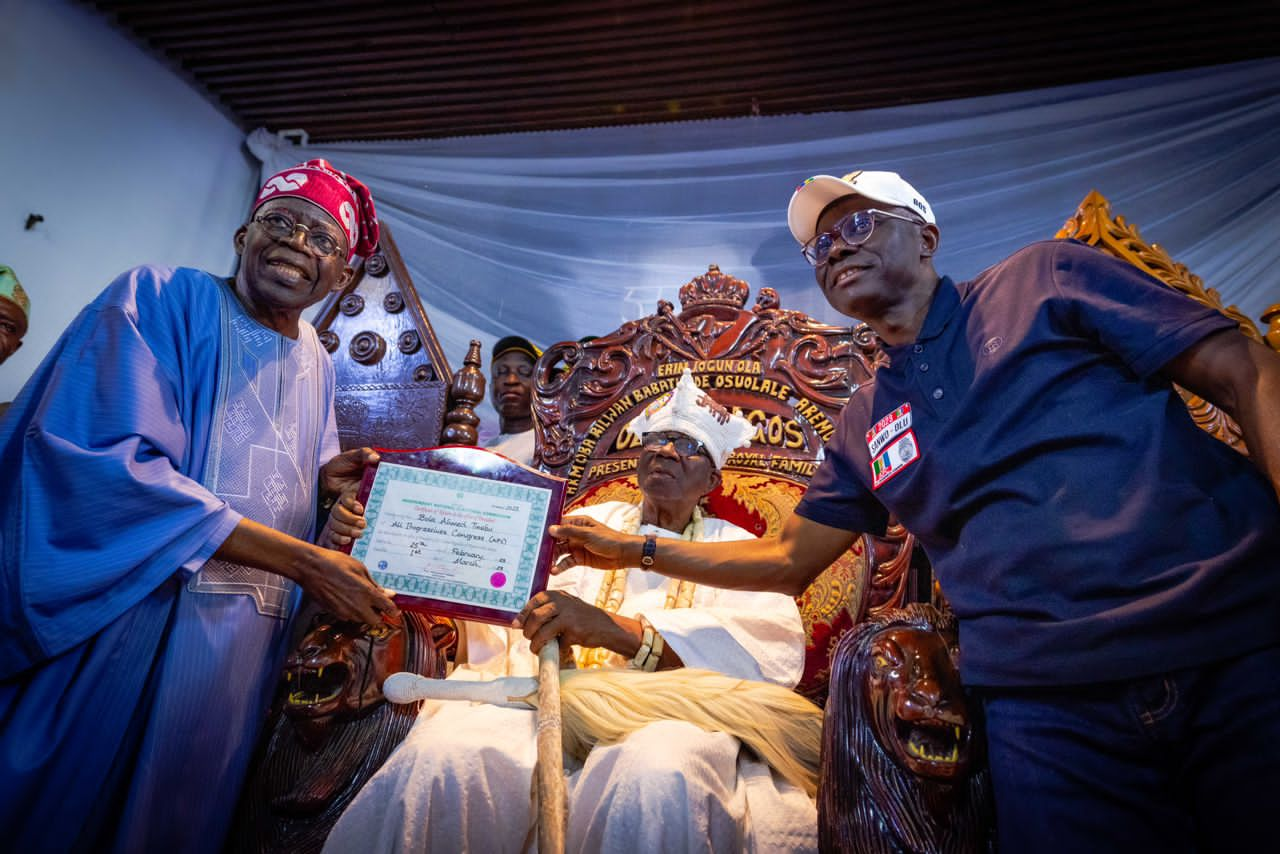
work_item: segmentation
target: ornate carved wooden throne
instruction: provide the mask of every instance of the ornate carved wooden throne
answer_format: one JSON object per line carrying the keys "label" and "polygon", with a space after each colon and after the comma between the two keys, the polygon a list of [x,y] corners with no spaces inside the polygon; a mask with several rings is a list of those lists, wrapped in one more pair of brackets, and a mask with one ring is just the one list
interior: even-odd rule
{"label": "ornate carved wooden throne", "polygon": [[[635,474],[640,442],[626,426],[653,399],[673,389],[686,365],[712,396],[758,425],[751,447],[734,452],[726,463],[720,488],[703,501],[708,511],[762,536],[777,532],[800,498],[821,457],[822,444],[833,434],[837,415],[853,390],[869,379],[881,355],[868,328],[829,327],[800,312],[782,309],[773,289],[762,289],[753,309],[745,309],[750,286],[712,266],[680,289],[681,311],[660,300],[656,312],[585,343],[564,342],[551,347],[539,362],[535,376],[534,403],[540,465],[568,480],[566,510],[604,500],[639,500]],[[799,599],[807,637],[806,669],[798,690],[821,703],[825,696],[830,654],[841,632],[871,612],[898,605],[912,596],[909,568],[912,538],[899,528],[885,538],[866,536],[819,577]]]}
{"label": "ornate carved wooden throne", "polygon": [[[1194,274],[1184,265],[1173,260],[1161,246],[1144,241],[1137,226],[1121,216],[1113,216],[1109,201],[1094,189],[1083,200],[1077,210],[1054,236],[1058,238],[1072,238],[1096,247],[1132,264],[1172,288],[1236,321],[1243,335],[1280,352],[1280,304],[1271,305],[1260,317],[1268,327],[1264,335],[1255,323],[1236,307],[1224,305],[1217,290],[1206,287],[1202,279]],[[1248,455],[1238,426],[1215,406],[1182,388],[1175,386],[1186,403],[1196,423],[1239,452]]]}
{"label": "ornate carved wooden throne", "polygon": [[483,396],[483,377],[479,372],[479,343],[474,341],[457,376],[452,372],[387,226],[382,224],[378,251],[364,262],[348,287],[327,297],[318,311],[315,324],[322,342],[333,358],[336,376],[335,409],[341,445],[345,449],[363,446],[404,449],[431,447],[443,444],[475,444],[478,419],[472,408]]}

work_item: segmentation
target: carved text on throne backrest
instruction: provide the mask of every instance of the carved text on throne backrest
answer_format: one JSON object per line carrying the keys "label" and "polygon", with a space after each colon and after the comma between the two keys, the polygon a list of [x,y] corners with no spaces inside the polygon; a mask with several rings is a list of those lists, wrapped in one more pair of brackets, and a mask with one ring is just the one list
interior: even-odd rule
{"label": "carved text on throne backrest", "polygon": [[[795,506],[822,458],[824,444],[834,435],[841,408],[884,358],[870,329],[824,325],[802,313],[781,309],[776,292],[763,288],[755,308],[746,310],[749,285],[713,267],[680,288],[681,311],[661,300],[655,313],[587,342],[564,342],[548,348],[535,371],[534,402],[539,461],[545,469],[566,479],[566,509],[623,495],[639,495],[634,481],[641,441],[626,428],[635,415],[673,389],[686,367],[715,400],[745,417],[757,427],[752,442],[727,458],[721,487],[704,501],[710,511],[760,535],[776,533]],[[820,576],[800,600],[809,645],[805,675],[799,690],[820,702],[824,693],[830,648],[843,631],[870,609],[901,604],[905,596],[911,538],[899,529],[889,541],[867,537]],[[874,568],[868,585],[866,566]]]}

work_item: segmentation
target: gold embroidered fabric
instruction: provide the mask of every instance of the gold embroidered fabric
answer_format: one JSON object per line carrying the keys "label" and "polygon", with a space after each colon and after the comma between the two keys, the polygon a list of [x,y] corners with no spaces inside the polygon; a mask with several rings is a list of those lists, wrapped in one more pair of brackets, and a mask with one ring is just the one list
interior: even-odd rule
{"label": "gold embroidered fabric", "polygon": [[[610,613],[617,613],[625,595],[627,578],[630,568],[607,571],[595,602],[596,606]],[[664,609],[687,608],[691,606],[696,586],[693,582],[670,578],[668,582]],[[604,667],[613,653],[606,648],[578,648],[575,658],[579,670]],[[702,540],[704,525],[701,509],[695,505],[691,520],[682,533],[682,539],[689,541],[698,541]],[[621,533],[633,535],[640,531],[641,507],[635,504],[619,528]]]}

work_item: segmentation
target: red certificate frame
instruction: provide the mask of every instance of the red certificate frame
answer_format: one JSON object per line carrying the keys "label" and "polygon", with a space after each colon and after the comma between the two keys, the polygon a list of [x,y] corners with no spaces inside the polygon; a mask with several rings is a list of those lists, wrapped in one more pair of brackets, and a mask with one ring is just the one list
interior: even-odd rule
{"label": "red certificate frame", "polygon": [[407,450],[379,449],[380,463],[367,468],[358,495],[370,524],[361,538],[344,550],[365,562],[376,582],[396,592],[395,601],[402,609],[505,625],[516,617],[529,597],[546,588],[554,545],[546,530],[560,521],[566,480],[528,467],[492,451],[467,445]]}

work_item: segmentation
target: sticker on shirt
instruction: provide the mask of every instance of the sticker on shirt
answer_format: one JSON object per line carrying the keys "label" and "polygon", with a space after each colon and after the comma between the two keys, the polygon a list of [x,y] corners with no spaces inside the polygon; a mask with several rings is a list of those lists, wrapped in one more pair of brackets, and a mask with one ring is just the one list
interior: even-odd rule
{"label": "sticker on shirt", "polygon": [[865,433],[870,456],[876,458],[888,443],[910,428],[912,421],[910,403],[904,403],[896,409],[881,419],[870,429]]}
{"label": "sticker on shirt", "polygon": [[873,481],[872,488],[877,489],[920,458],[918,444],[913,431],[907,432],[888,445],[880,455],[873,457],[870,464]]}

